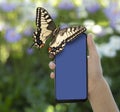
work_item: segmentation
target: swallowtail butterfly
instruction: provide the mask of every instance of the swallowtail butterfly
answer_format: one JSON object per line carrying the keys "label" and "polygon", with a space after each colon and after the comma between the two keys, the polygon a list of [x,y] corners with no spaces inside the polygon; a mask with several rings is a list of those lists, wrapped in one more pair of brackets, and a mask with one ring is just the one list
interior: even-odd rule
{"label": "swallowtail butterfly", "polygon": [[64,49],[64,45],[65,46],[67,42],[71,41],[76,38],[79,34],[85,32],[86,30],[87,29],[83,26],[77,26],[61,29],[58,27],[57,28],[53,20],[49,14],[44,8],[40,7],[39,6],[36,10],[36,23],[37,29],[33,34],[34,41],[33,45],[37,46],[38,48],[42,48],[45,44],[46,40],[50,37],[52,37],[52,41],[50,42],[48,52],[49,52],[49,56],[52,58],[57,54]]}

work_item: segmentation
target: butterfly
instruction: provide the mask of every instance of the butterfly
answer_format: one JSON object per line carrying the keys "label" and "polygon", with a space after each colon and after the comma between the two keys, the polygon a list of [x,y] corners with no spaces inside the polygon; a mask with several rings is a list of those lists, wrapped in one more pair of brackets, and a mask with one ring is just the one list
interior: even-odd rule
{"label": "butterfly", "polygon": [[61,27],[56,27],[56,26],[53,20],[47,10],[41,7],[38,7],[36,10],[36,23],[35,21],[37,28],[37,29],[33,34],[34,43],[32,44],[39,48],[41,48],[45,45],[46,41],[49,37],[52,37],[52,41],[50,42],[48,52],[49,52],[49,56],[50,58],[54,58],[59,52],[63,50],[66,44],[67,43],[73,40],[74,39],[80,34],[86,31],[86,28],[83,26],[74,26],[62,29],[59,28]]}

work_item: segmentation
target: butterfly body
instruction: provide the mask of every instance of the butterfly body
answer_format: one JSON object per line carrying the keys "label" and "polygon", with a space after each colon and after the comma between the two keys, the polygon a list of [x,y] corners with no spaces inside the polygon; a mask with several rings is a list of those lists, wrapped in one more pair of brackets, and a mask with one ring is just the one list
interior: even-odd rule
{"label": "butterfly body", "polygon": [[36,11],[36,21],[37,31],[35,31],[33,35],[34,39],[34,41],[33,45],[37,46],[39,48],[43,47],[47,39],[50,37],[52,38],[52,40],[49,45],[49,52],[48,50],[50,57],[53,57],[61,51],[63,50],[67,42],[69,42],[76,38],[78,34],[85,32],[86,30],[87,29],[83,26],[77,26],[61,29],[58,27],[56,27],[56,26],[48,12],[44,8],[38,7]]}

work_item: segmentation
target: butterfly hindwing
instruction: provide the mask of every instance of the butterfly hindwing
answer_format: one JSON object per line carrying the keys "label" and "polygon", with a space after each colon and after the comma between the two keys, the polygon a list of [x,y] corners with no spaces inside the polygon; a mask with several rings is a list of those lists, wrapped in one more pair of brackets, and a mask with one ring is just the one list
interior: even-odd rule
{"label": "butterfly hindwing", "polygon": [[67,42],[71,41],[76,38],[79,34],[83,33],[86,29],[86,28],[82,26],[79,26],[75,27],[70,27],[62,30],[66,30],[67,31],[63,32],[61,29],[61,33],[62,31],[64,34],[62,35],[66,37],[65,40]]}
{"label": "butterfly hindwing", "polygon": [[58,34],[50,44],[50,48],[49,53],[54,55],[58,54],[62,49],[63,51],[65,44],[66,46],[66,43],[73,40],[74,39],[80,34],[86,31],[86,28],[82,26],[79,26],[75,27],[71,27],[60,30]]}
{"label": "butterfly hindwing", "polygon": [[39,7],[36,9],[36,22],[37,30],[38,31],[34,32],[33,37],[34,35],[34,41],[35,45],[39,47],[43,44],[45,44],[45,43],[47,39],[47,38],[51,36],[53,31],[56,29],[55,22],[54,24],[53,20],[47,11],[48,10],[43,9],[45,8]]}

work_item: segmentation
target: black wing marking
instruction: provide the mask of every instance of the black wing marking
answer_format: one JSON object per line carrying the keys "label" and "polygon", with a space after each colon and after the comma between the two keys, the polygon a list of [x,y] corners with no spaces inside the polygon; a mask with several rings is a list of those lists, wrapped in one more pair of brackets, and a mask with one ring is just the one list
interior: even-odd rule
{"label": "black wing marking", "polygon": [[54,56],[64,49],[64,47],[68,41],[69,42],[72,41],[74,39],[80,34],[86,31],[86,28],[83,26],[78,26],[76,27],[71,27],[63,29],[59,31],[58,35],[55,36],[57,37],[55,37],[53,42],[51,43],[50,44],[50,48],[49,53],[54,55]]}

